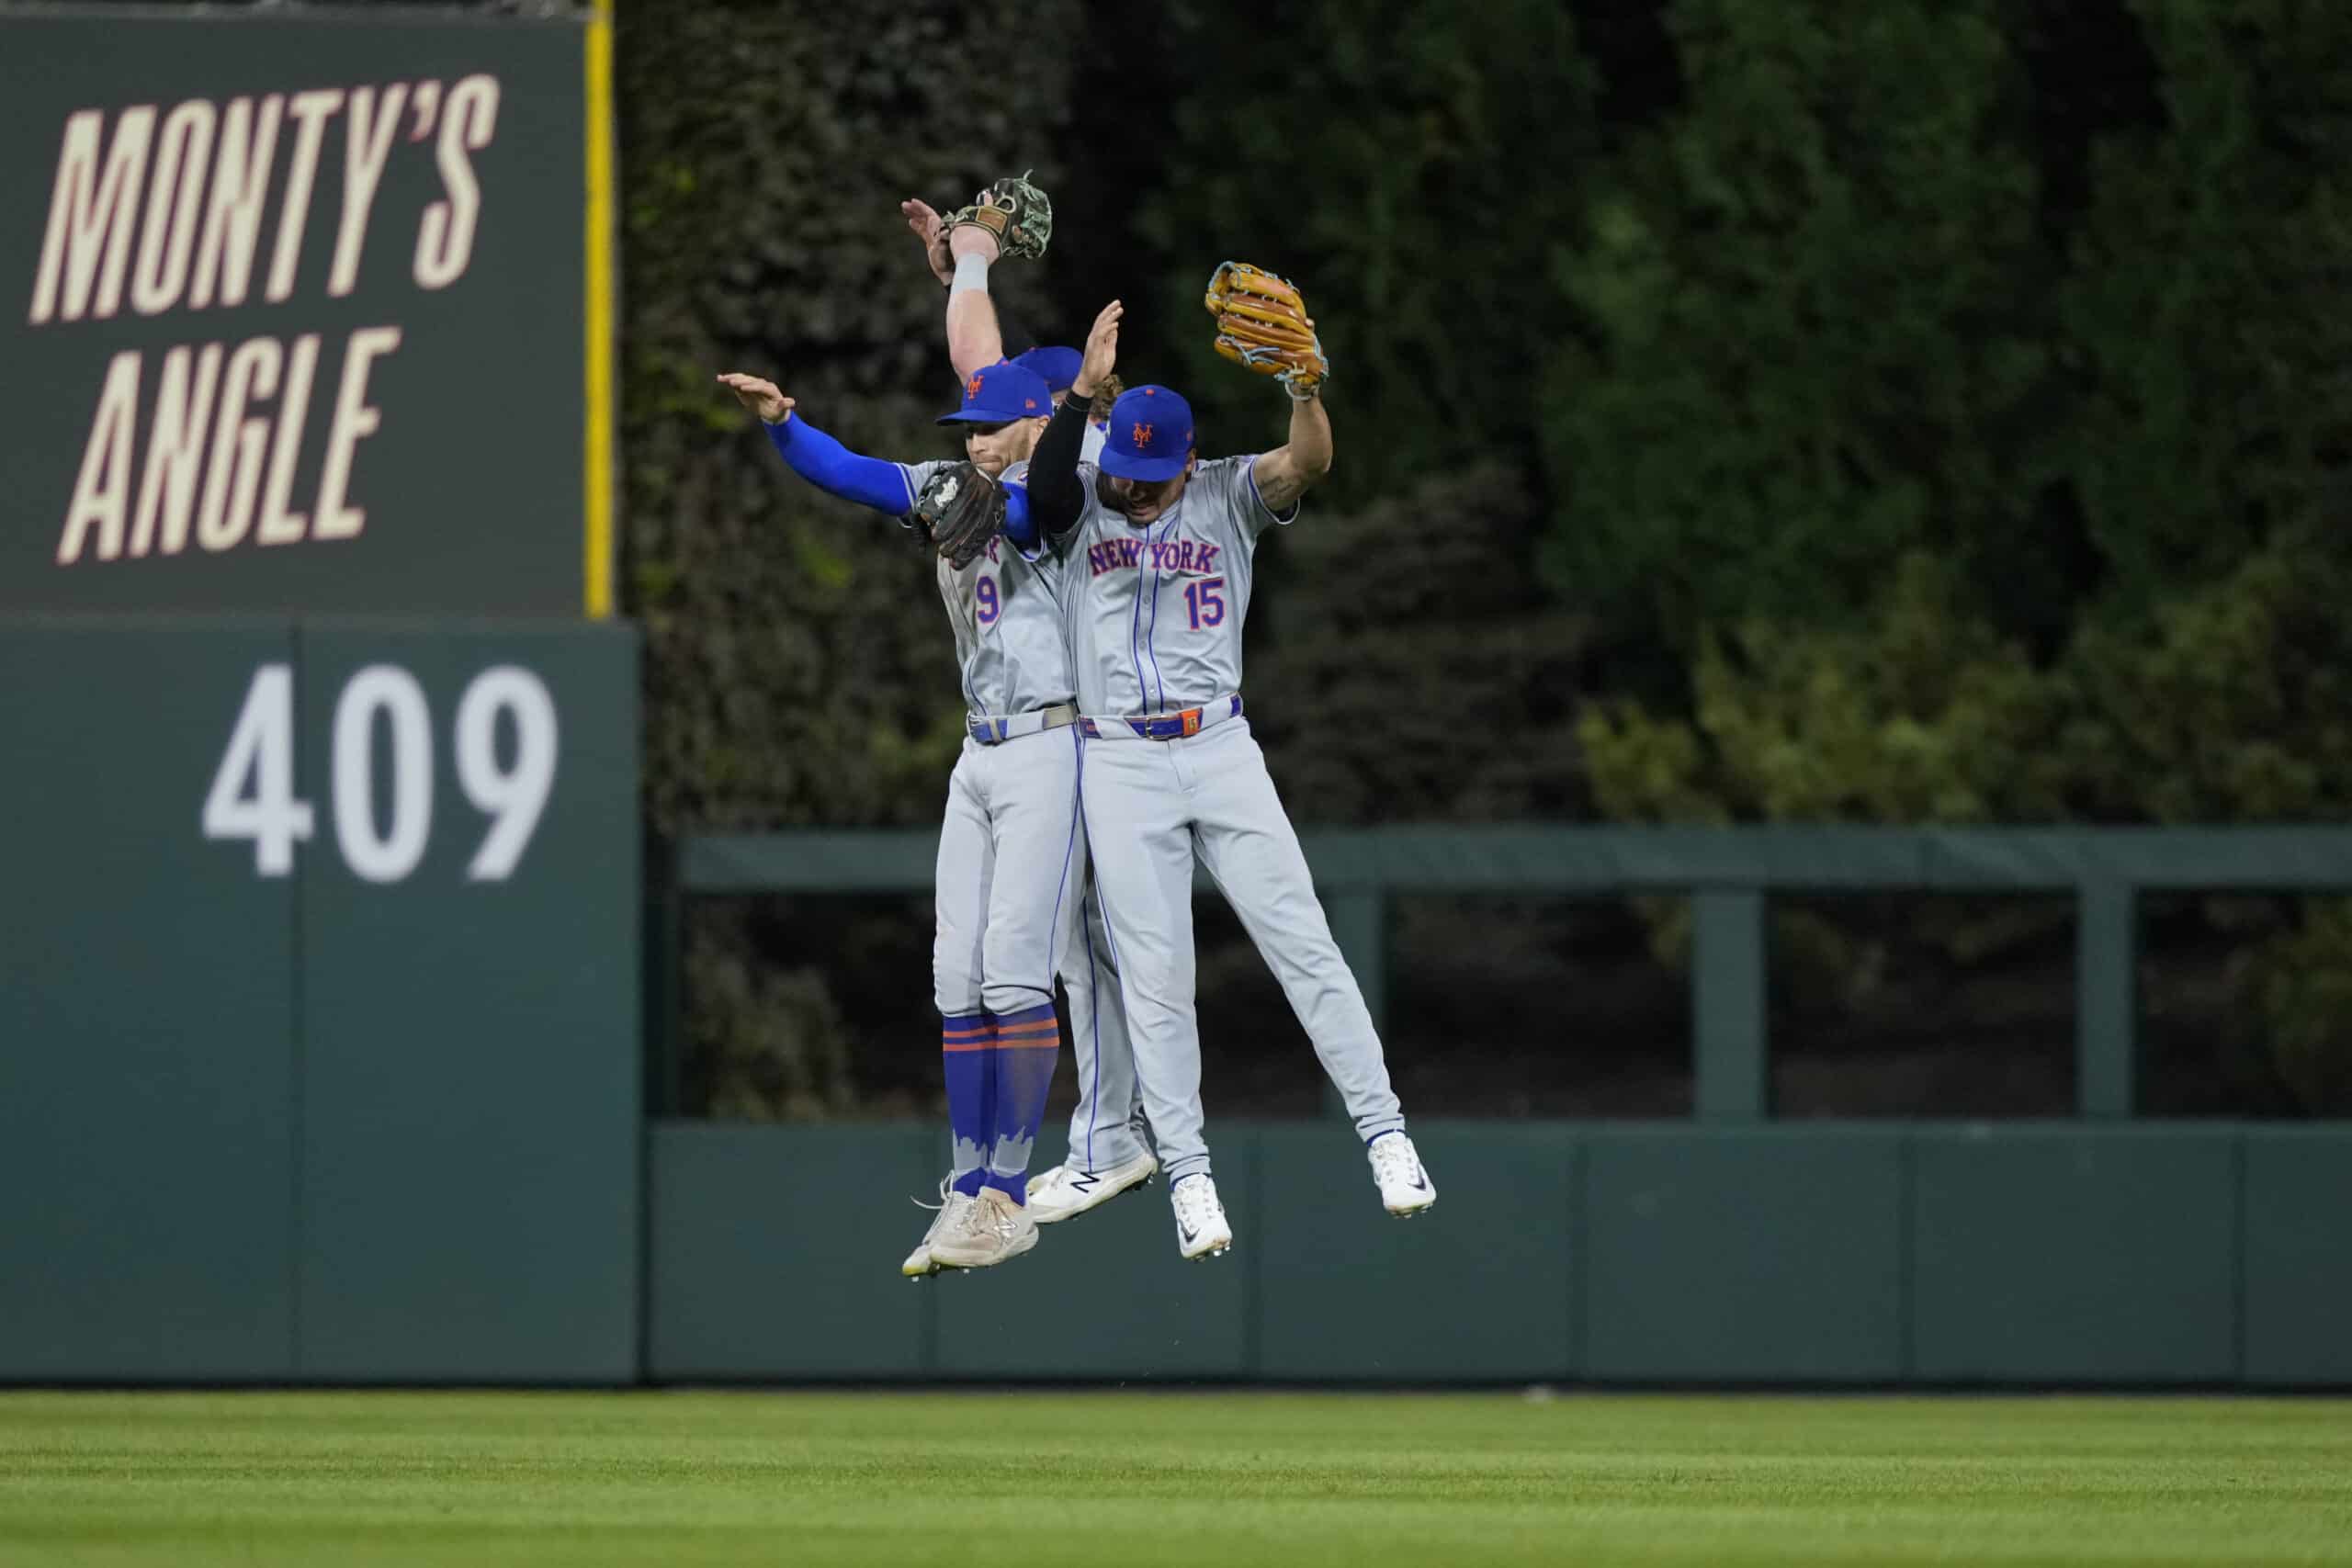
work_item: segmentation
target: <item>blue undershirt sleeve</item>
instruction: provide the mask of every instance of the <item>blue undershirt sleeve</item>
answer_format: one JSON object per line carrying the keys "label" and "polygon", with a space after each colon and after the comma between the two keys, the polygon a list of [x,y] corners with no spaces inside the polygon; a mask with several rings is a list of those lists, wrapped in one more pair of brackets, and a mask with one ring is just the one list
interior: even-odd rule
{"label": "blue undershirt sleeve", "polygon": [[1040,529],[1030,507],[1030,500],[1025,485],[1018,480],[1006,481],[1006,513],[1002,527],[1003,534],[1027,558],[1035,559],[1041,542]]}
{"label": "blue undershirt sleeve", "polygon": [[765,426],[772,443],[790,468],[804,479],[829,493],[898,518],[907,513],[913,504],[905,473],[898,464],[854,454],[794,412],[785,422]]}

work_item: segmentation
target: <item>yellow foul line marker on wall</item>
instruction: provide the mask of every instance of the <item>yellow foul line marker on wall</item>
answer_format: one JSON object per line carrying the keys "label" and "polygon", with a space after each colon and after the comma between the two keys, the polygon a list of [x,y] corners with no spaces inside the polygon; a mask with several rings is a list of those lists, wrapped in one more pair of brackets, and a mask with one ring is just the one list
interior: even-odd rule
{"label": "yellow foul line marker on wall", "polygon": [[613,167],[611,138],[611,55],[612,0],[596,0],[585,39],[586,212],[585,222],[585,412],[583,496],[585,515],[584,609],[591,619],[612,615],[614,559],[612,466],[613,385]]}

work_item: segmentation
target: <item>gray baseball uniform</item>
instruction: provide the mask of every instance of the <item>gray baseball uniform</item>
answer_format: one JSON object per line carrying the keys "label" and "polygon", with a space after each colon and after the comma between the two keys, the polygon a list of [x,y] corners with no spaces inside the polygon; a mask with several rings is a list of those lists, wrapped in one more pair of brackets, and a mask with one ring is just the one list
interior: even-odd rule
{"label": "gray baseball uniform", "polygon": [[[1079,904],[1086,881],[1086,846],[1073,828],[1084,738],[1072,725],[989,745],[967,735],[951,779],[935,872],[934,1000],[942,1014],[1012,1013],[1052,1001],[1051,980],[1057,968],[1065,987],[1084,1119],[1096,1116],[1089,1087],[1107,1083],[1121,1121],[1085,1142],[1073,1124],[1072,1158],[1091,1146],[1104,1168],[1143,1152],[1125,1113],[1133,1097],[1134,1066],[1117,974],[1100,934],[1089,941]],[[935,574],[956,637],[959,680],[973,726],[1072,701],[1074,690],[1059,592],[1066,564],[1047,552],[1030,559],[1001,536],[960,572],[940,558]],[[945,461],[899,465],[909,484],[909,503]],[[1000,478],[1017,484],[1027,465],[1015,463]],[[999,1150],[998,1164],[1026,1151]]]}
{"label": "gray baseball uniform", "polygon": [[1202,1114],[1191,902],[1195,852],[1280,982],[1365,1141],[1405,1124],[1367,1008],[1330,932],[1296,839],[1241,711],[1242,630],[1252,591],[1254,549],[1264,528],[1289,521],[1264,507],[1252,473],[1253,457],[1201,463],[1173,509],[1145,527],[1102,505],[1091,464],[1077,468],[1085,499],[1076,526],[1055,541],[1064,561],[1062,597],[1089,745],[1081,796],[1095,878],[1121,978],[1142,1096],[1170,1181],[1210,1168]]}

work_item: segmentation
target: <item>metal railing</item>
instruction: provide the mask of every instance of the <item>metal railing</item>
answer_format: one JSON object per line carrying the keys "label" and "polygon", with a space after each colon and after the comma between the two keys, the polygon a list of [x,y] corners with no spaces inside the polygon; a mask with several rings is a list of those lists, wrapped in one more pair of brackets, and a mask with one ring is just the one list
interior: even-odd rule
{"label": "metal railing", "polygon": [[[1376,1022],[1385,1023],[1385,903],[1391,893],[1685,894],[1692,900],[1694,1119],[1734,1123],[1769,1116],[1766,897],[1772,894],[1873,890],[2071,893],[2078,917],[2075,988],[2076,1113],[2090,1119],[2124,1119],[2134,1113],[2137,1043],[2135,992],[2138,897],[2144,889],[2352,893],[2352,827],[1939,829],[1858,827],[1413,827],[1302,832],[1302,840],[1338,942],[1353,968]],[[928,891],[937,846],[935,831],[817,830],[691,836],[676,846],[670,889],[677,897]],[[658,1010],[676,1006],[675,897],[658,930],[651,996]],[[656,1045],[675,1035],[657,1020]]]}

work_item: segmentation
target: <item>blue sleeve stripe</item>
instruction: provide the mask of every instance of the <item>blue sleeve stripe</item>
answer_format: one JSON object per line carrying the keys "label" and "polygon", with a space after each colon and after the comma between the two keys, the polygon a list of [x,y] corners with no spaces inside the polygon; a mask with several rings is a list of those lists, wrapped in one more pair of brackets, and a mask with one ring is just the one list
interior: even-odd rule
{"label": "blue sleeve stripe", "polygon": [[913,498],[909,475],[900,465],[852,453],[834,438],[810,425],[796,412],[782,423],[767,426],[769,437],[788,466],[805,480],[831,494],[897,518],[912,509]]}

